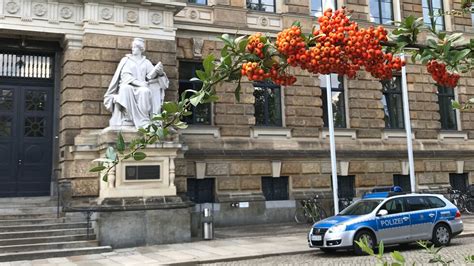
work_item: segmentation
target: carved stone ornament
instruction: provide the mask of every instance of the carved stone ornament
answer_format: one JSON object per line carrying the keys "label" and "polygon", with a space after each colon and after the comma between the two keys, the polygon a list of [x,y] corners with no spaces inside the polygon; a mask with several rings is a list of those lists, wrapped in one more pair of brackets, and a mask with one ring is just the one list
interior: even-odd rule
{"label": "carved stone ornament", "polygon": [[161,24],[162,20],[162,18],[160,14],[159,13],[155,13],[153,14],[152,14],[151,18],[151,22],[156,25],[157,25]]}
{"label": "carved stone ornament", "polygon": [[137,21],[138,17],[138,16],[137,12],[133,11],[128,11],[127,14],[127,21],[133,23],[135,23]]}
{"label": "carved stone ornament", "polygon": [[20,7],[16,2],[11,1],[6,4],[6,9],[8,13],[13,14],[17,13],[19,11]]}
{"label": "carved stone ornament", "polygon": [[40,17],[45,15],[47,11],[47,8],[42,4],[35,4],[33,8],[33,11],[35,15]]}
{"label": "carved stone ornament", "polygon": [[101,15],[102,19],[106,20],[110,20],[113,16],[113,12],[112,11],[110,8],[103,8],[101,11]]}
{"label": "carved stone ornament", "polygon": [[260,20],[261,25],[264,26],[268,26],[268,19],[264,17],[263,16]]}
{"label": "carved stone ornament", "polygon": [[72,17],[73,13],[71,9],[72,8],[67,7],[63,7],[62,9],[61,7],[60,13],[61,17],[65,19],[70,19]]}
{"label": "carved stone ornament", "polygon": [[192,10],[191,12],[190,10],[190,18],[193,19],[197,19],[198,17],[198,12],[196,10]]}
{"label": "carved stone ornament", "polygon": [[193,53],[194,57],[198,57],[202,56],[202,51],[204,40],[200,38],[192,38],[193,48]]}

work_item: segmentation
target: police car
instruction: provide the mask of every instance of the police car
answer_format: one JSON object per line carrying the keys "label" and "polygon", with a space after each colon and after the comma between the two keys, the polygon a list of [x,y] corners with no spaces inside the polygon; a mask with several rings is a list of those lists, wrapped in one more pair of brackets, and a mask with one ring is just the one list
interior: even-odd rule
{"label": "police car", "polygon": [[381,241],[385,244],[398,244],[412,242],[419,240],[429,240],[437,246],[449,245],[451,238],[463,232],[463,225],[460,212],[455,205],[441,195],[431,194],[406,194],[400,193],[400,187],[391,187],[389,191],[368,193],[360,200],[354,203],[336,215],[320,221],[314,224],[308,235],[309,247],[318,248],[325,252],[331,252],[338,249],[353,249],[357,255],[365,254],[354,241],[366,238],[369,246],[373,247]]}

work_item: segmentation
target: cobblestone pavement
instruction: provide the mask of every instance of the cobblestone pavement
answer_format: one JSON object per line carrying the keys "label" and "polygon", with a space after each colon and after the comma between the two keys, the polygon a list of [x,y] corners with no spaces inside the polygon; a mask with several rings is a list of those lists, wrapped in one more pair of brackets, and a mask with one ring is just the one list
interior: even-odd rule
{"label": "cobblestone pavement", "polygon": [[[376,259],[369,256],[356,256],[347,251],[339,251],[334,254],[326,254],[316,249],[311,253],[280,256],[275,256],[257,259],[226,262],[222,262],[213,264],[202,264],[205,265],[332,265],[376,265]],[[450,246],[442,249],[440,253],[445,258],[449,260],[454,260],[453,265],[468,265],[463,258],[469,254],[474,255],[474,237],[467,237],[465,238],[457,238],[453,239]],[[407,246],[402,247],[400,246],[386,247],[385,252],[385,257],[389,258],[392,251],[399,250],[404,256],[409,266],[415,263],[418,265],[434,265],[427,263],[432,256],[426,253],[424,249],[420,248],[415,244]]]}

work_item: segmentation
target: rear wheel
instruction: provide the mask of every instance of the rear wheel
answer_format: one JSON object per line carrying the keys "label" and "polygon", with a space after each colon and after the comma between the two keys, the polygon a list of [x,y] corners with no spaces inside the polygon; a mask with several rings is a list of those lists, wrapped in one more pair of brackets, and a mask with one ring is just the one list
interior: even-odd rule
{"label": "rear wheel", "polygon": [[450,244],[451,238],[452,237],[450,228],[445,224],[441,223],[441,224],[436,225],[433,231],[433,236],[431,241],[434,245],[438,247],[441,246],[447,246]]}
{"label": "rear wheel", "polygon": [[295,212],[294,218],[296,222],[296,223],[300,224],[301,223],[306,223],[307,221],[307,215],[306,217],[304,208],[300,207],[301,208],[297,208]]}
{"label": "rear wheel", "polygon": [[474,213],[474,199],[472,198],[471,198],[467,200],[466,205],[466,212],[471,214]]}
{"label": "rear wheel", "polygon": [[376,243],[376,238],[370,231],[364,230],[361,231],[357,232],[354,238],[353,242],[353,246],[355,254],[359,256],[364,255],[369,255],[363,251],[356,242],[357,241],[361,241],[365,238],[367,241],[368,248],[375,249]]}

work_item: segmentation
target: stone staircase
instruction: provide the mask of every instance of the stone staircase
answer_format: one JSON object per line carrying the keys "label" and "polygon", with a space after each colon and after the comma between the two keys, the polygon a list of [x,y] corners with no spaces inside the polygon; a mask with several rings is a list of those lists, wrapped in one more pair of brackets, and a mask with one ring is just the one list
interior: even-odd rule
{"label": "stone staircase", "polygon": [[64,215],[58,218],[57,213],[56,201],[49,197],[36,197],[32,198],[0,198],[0,262],[40,259],[55,257],[61,257],[109,252],[113,249],[109,246],[99,246],[95,233],[93,228],[89,227],[83,214],[79,213]]}

